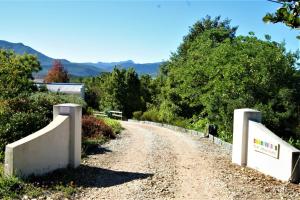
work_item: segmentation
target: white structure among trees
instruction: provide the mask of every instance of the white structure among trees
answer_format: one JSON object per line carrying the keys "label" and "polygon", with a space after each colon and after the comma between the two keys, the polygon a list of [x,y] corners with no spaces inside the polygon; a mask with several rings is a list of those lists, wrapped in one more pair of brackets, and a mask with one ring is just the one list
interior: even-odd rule
{"label": "white structure among trees", "polygon": [[37,83],[38,86],[42,86],[45,85],[48,90],[52,92],[60,92],[65,94],[69,94],[78,95],[84,98],[84,94],[85,90],[84,84],[80,83],[47,83],[49,84],[41,83]]}

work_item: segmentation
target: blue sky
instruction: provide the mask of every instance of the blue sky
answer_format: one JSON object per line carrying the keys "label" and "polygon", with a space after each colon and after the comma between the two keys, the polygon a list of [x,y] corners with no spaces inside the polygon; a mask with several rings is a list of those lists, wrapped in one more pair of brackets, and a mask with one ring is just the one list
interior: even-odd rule
{"label": "blue sky", "polygon": [[131,59],[140,63],[168,60],[171,52],[175,51],[182,40],[183,36],[187,34],[189,29],[196,21],[208,15],[215,16],[220,15],[224,18],[232,19],[232,26],[240,26],[236,35],[247,35],[249,31],[254,31],[258,37],[263,38],[265,34],[271,35],[273,40],[280,42],[285,40],[287,49],[296,50],[300,45],[295,36],[300,33],[281,24],[266,24],[262,22],[262,18],[266,12],[273,12],[279,6],[266,0],[236,0],[230,1],[226,0],[194,1],[121,1],[74,1],[70,0],[60,1],[56,0],[40,1],[13,0],[9,1],[0,0],[0,39],[12,42],[21,42],[53,58],[64,58],[76,62],[118,61]]}

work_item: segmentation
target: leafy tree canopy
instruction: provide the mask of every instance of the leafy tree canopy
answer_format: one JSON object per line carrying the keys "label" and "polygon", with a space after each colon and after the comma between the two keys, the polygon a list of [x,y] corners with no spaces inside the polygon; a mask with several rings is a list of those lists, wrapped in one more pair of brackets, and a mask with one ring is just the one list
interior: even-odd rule
{"label": "leafy tree canopy", "polygon": [[57,82],[61,83],[65,83],[69,82],[69,75],[67,71],[68,70],[65,70],[60,60],[54,60],[52,68],[48,71],[48,73],[44,79],[45,84],[46,83]]}
{"label": "leafy tree canopy", "polygon": [[[279,4],[282,6],[274,13],[268,13],[264,16],[263,21],[265,22],[269,22],[276,23],[281,22],[285,24],[287,26],[293,28],[299,29],[300,27],[300,1],[298,0],[271,0],[271,1]],[[300,39],[300,35],[296,38]]]}
{"label": "leafy tree canopy", "polygon": [[[234,109],[248,107],[255,108],[263,112],[264,119],[264,123],[275,132],[286,136],[286,127],[289,127],[290,131],[294,131],[297,125],[300,113],[294,111],[299,107],[299,99],[296,97],[299,90],[298,86],[300,82],[295,65],[297,55],[285,51],[284,45],[272,41],[268,35],[266,42],[255,37],[254,32],[249,36],[244,36],[234,37],[230,34],[233,29],[228,24],[225,26],[215,26],[202,31],[191,40],[184,39],[180,47],[184,46],[187,47],[184,54],[176,52],[162,69],[163,72],[161,76],[166,78],[162,87],[158,105],[160,121],[171,122],[179,118],[191,119],[193,123],[200,119],[206,119],[210,122],[218,125],[223,138],[229,141],[231,140],[233,113]],[[190,35],[195,30],[191,30]]]}
{"label": "leafy tree canopy", "polygon": [[36,56],[31,55],[27,54],[22,55],[18,55],[11,51],[0,49],[0,98],[12,98],[24,93],[29,93],[37,89],[33,82],[32,72],[37,72],[41,69],[40,64]]}

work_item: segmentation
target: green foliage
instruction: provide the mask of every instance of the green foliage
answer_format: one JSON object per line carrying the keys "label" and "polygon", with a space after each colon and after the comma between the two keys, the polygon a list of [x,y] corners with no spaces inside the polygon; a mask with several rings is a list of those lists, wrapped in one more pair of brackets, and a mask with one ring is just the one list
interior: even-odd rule
{"label": "green foliage", "polygon": [[[265,22],[269,22],[276,23],[281,22],[285,24],[287,26],[293,28],[299,28],[300,26],[300,5],[299,0],[277,0],[272,1],[275,2],[282,5],[281,6],[275,13],[268,13],[263,17],[263,21]],[[300,35],[296,38],[300,39]]]}
{"label": "green foliage", "polygon": [[200,119],[192,123],[187,127],[190,129],[194,129],[192,130],[200,131],[206,133],[207,133],[208,130],[207,129],[209,122],[210,121],[206,118],[200,118]]}
{"label": "green foliage", "polygon": [[87,90],[86,89],[85,99],[89,107],[92,107],[93,109],[105,111],[111,110],[115,110],[122,111],[125,118],[131,118],[133,112],[140,110],[145,111],[156,99],[155,97],[159,92],[158,82],[149,75],[144,75],[140,78],[133,68],[126,69],[122,69],[119,67],[115,67],[111,73],[102,73],[97,77],[93,77],[82,79],[86,86]]}
{"label": "green foliage", "polygon": [[124,111],[124,107],[126,100],[126,91],[127,87],[125,82],[126,72],[125,70],[121,70],[115,67],[113,71],[110,75],[102,77],[102,94],[100,102],[100,110],[117,110]]}
{"label": "green foliage", "polygon": [[47,110],[48,114],[47,116],[52,119],[52,115],[53,105],[65,103],[73,103],[81,105],[83,109],[83,113],[86,113],[86,109],[87,109],[86,103],[83,99],[78,96],[74,95],[70,95],[51,93],[53,92],[45,93],[38,92],[33,94],[28,98],[34,103],[35,108],[42,108],[45,110]]}
{"label": "green foliage", "polygon": [[43,176],[35,177],[31,177],[25,180],[22,180],[18,178],[13,176],[9,177],[8,176],[4,176],[3,171],[3,167],[4,166],[0,165],[0,199],[21,199],[25,195],[31,199],[43,196],[47,193],[47,194],[52,193],[57,193],[57,192],[61,193],[59,198],[68,198],[72,195],[79,189],[75,187],[73,180],[74,180],[74,174],[77,175],[76,173],[70,169],[64,170],[58,170],[54,172],[47,174]]}
{"label": "green foliage", "polygon": [[175,119],[171,122],[172,125],[184,128],[188,128],[190,125],[190,120],[188,119],[184,119],[183,117],[179,117]]}
{"label": "green foliage", "polygon": [[120,122],[118,120],[107,118],[102,118],[102,119],[106,125],[107,124],[110,128],[111,127],[114,133],[114,134],[118,134],[121,133],[122,129],[123,131],[123,127],[122,127]]}
{"label": "green foliage", "polygon": [[52,120],[53,116],[52,112],[53,108],[53,105],[63,103],[76,103],[85,106],[85,102],[79,97],[75,96],[58,94],[50,93],[35,93],[30,96],[20,96],[0,101],[0,158],[4,159],[3,158],[3,153],[6,145],[20,139],[41,129],[49,124]]}
{"label": "green foliage", "polygon": [[140,110],[141,106],[141,84],[138,75],[133,68],[130,68],[126,71],[125,76],[126,94],[126,98],[125,102],[122,102],[125,104],[124,109],[124,114],[127,118],[131,118],[134,111]]}
{"label": "green foliage", "polygon": [[17,97],[10,100],[2,101],[1,108],[4,111],[0,113],[0,151],[3,152],[6,145],[17,140],[22,138],[40,129],[47,125],[51,120],[47,117],[48,112],[40,107],[35,108],[34,103],[30,101],[27,97]]}
{"label": "green foliage", "polygon": [[98,87],[93,84],[89,85],[87,85],[87,89],[85,93],[85,100],[88,106],[97,110],[98,108],[99,110],[100,103],[99,105],[101,98],[100,99],[101,95],[101,92]]}
{"label": "green foliage", "polygon": [[137,112],[133,112],[133,119],[140,120],[142,115],[143,115],[143,112],[141,111],[135,111]]}
{"label": "green foliage", "polygon": [[0,179],[0,198],[3,199],[15,199],[21,195],[24,191],[23,189],[24,185],[18,178],[14,177],[7,177],[7,178],[2,176]]}
{"label": "green foliage", "polygon": [[99,117],[97,118],[93,116],[89,115],[84,115],[82,119],[82,156],[84,157],[89,154],[93,154],[99,150],[99,145],[100,145],[112,139],[116,138],[116,134],[119,134],[123,129],[119,121],[107,118],[101,118]]}
{"label": "green foliage", "polygon": [[180,107],[176,105],[170,101],[163,101],[159,108],[159,121],[165,122],[167,123],[171,123],[179,116],[176,114],[180,112]]}
{"label": "green foliage", "polygon": [[[142,117],[154,121],[161,121],[172,124],[179,119],[201,119],[186,125],[197,130],[205,129],[207,123],[218,125],[219,136],[229,142],[232,138],[233,109],[249,107],[259,109],[263,115],[263,123],[281,137],[286,138],[290,136],[297,137],[296,130],[300,123],[299,102],[299,97],[300,76],[294,65],[299,55],[285,51],[284,44],[275,43],[267,36],[267,41],[259,40],[253,33],[249,36],[243,36],[235,37],[236,28],[229,25],[229,20],[221,21],[219,17],[212,19],[208,17],[194,25],[179,47],[176,53],[173,53],[169,61],[162,66],[160,76],[155,80],[161,80],[162,86],[154,105],[145,112]],[[155,106],[160,109],[153,110]]]}
{"label": "green foliage", "polygon": [[294,146],[299,149],[300,149],[300,139],[295,139],[291,137],[290,139],[289,137],[288,143]]}
{"label": "green foliage", "polygon": [[142,114],[144,115],[141,116],[141,120],[145,121],[149,121],[160,122],[159,117],[159,112],[157,108],[153,107],[151,108]]}
{"label": "green foliage", "polygon": [[141,109],[142,111],[146,111],[149,106],[153,104],[157,103],[158,100],[157,97],[160,92],[161,82],[160,78],[152,78],[150,75],[146,74],[148,75],[143,75],[140,77],[141,89]]}
{"label": "green foliage", "polygon": [[18,55],[11,51],[0,49],[0,98],[6,99],[7,98],[12,98],[17,96],[23,93],[29,93],[38,89],[34,84],[32,80],[33,80],[32,73],[37,72],[41,69],[40,64],[36,56],[31,55],[27,54],[22,55]]}
{"label": "green foliage", "polygon": [[111,127],[110,127],[102,120],[90,115],[83,115],[82,120],[82,135],[83,139],[88,138],[97,138],[100,136],[102,136],[108,138],[112,138],[112,139],[116,137]]}
{"label": "green foliage", "polygon": [[3,168],[2,164],[1,166],[0,164],[0,198],[3,199],[17,199],[21,198],[21,196],[25,194],[29,196],[30,197],[36,197],[42,194],[42,189],[38,187],[34,187],[34,186],[30,184],[26,184],[25,182],[18,178],[13,176],[9,177],[4,175]]}
{"label": "green foliage", "polygon": [[91,107],[89,107],[86,109],[86,113],[85,114],[89,115],[93,115],[94,111]]}

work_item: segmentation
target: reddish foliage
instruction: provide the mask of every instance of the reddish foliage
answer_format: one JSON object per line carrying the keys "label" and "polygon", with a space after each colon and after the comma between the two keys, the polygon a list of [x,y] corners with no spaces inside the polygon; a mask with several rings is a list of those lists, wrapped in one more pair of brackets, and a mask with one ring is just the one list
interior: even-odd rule
{"label": "reddish foliage", "polygon": [[54,60],[52,67],[48,72],[47,76],[44,78],[44,82],[46,83],[57,82],[64,83],[69,82],[69,76],[67,70],[65,70],[60,60]]}
{"label": "reddish foliage", "polygon": [[98,119],[93,116],[89,115],[84,115],[82,118],[82,136],[85,138],[94,138],[98,136],[102,136],[107,137],[113,139],[116,137],[114,133],[113,132],[112,128],[107,125],[103,120]]}

